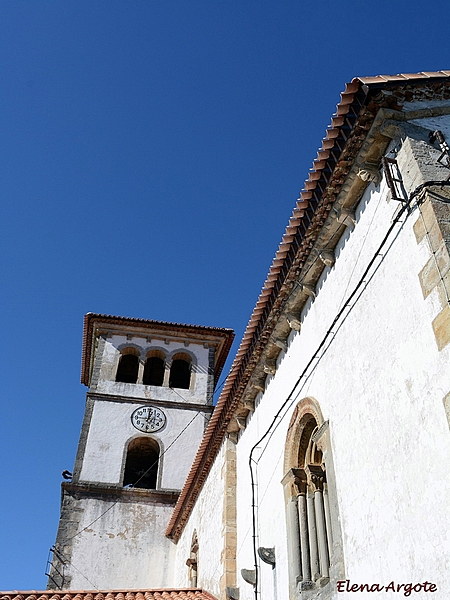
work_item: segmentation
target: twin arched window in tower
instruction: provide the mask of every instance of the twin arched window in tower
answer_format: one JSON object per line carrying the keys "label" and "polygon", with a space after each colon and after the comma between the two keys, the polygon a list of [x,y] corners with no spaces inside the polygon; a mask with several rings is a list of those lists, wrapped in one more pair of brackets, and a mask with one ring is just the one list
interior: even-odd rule
{"label": "twin arched window in tower", "polygon": [[122,350],[116,374],[116,382],[133,383],[141,383],[145,385],[162,386],[168,386],[172,388],[186,389],[190,388],[191,381],[192,359],[187,353],[180,352],[173,355],[170,364],[162,351],[156,350],[151,351],[147,354],[144,365],[142,375],[142,381],[139,381],[140,363],[139,351],[132,347],[128,347]]}

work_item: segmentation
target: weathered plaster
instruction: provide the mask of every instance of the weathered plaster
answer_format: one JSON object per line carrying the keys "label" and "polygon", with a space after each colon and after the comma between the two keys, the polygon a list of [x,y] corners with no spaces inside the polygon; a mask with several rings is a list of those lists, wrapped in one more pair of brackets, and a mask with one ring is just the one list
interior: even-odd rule
{"label": "weathered plaster", "polygon": [[[65,586],[71,589],[92,589],[93,584],[97,589],[149,588],[170,587],[173,577],[173,562],[174,546],[164,535],[164,530],[167,525],[173,505],[151,504],[98,499],[66,493],[64,498],[65,510],[68,520],[61,522],[58,549],[71,561],[66,567],[67,580]],[[73,523],[73,516],[77,515],[77,522]]]}

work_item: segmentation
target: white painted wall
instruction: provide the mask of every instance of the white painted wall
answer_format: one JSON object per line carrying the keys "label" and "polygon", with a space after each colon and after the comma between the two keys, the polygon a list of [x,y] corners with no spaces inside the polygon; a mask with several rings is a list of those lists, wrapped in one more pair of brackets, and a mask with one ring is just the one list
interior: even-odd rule
{"label": "white painted wall", "polygon": [[199,545],[198,556],[198,586],[208,591],[219,599],[219,580],[222,573],[221,563],[223,544],[222,530],[223,524],[224,484],[222,469],[224,461],[224,446],[223,444],[212,466],[208,477],[202,489],[188,521],[177,544],[174,571],[174,587],[189,587],[187,560],[190,555],[190,550],[194,531],[196,531]]}
{"label": "white painted wall", "polygon": [[[160,445],[160,461],[158,479],[158,489],[181,489],[194,458],[204,431],[205,423],[203,415],[195,411],[164,407],[158,407],[166,414],[166,423],[163,429],[152,434],[142,434],[132,425],[131,418],[132,412],[143,404],[95,400],[80,476],[80,482],[97,482],[121,484],[121,471],[124,464],[127,445],[133,437],[148,436],[158,441]],[[181,433],[186,428],[185,432]]]}
{"label": "white painted wall", "polygon": [[[172,506],[137,504],[139,503],[117,503],[108,512],[104,513],[114,503],[91,499],[78,502],[78,507],[83,510],[79,530],[86,529],[72,540],[72,549],[71,564],[67,567],[67,573],[72,576],[71,589],[92,589],[93,585],[98,589],[147,589],[171,586],[173,578],[173,558],[175,547],[163,534],[172,510]],[[103,514],[99,520],[94,521]]]}
{"label": "white painted wall", "polygon": [[[277,565],[274,572],[269,565],[261,564],[261,597],[265,600],[288,598],[288,585],[285,510],[282,485],[284,449],[289,421],[295,406],[301,399],[310,396],[319,402],[325,419],[329,419],[347,577],[353,582],[386,584],[429,581],[437,584],[438,592],[433,594],[434,600],[448,598],[450,594],[450,514],[447,507],[450,494],[450,436],[442,399],[450,391],[449,348],[438,351],[431,324],[441,307],[435,290],[424,300],[417,275],[431,255],[425,240],[418,246],[412,228],[419,215],[417,208],[401,228],[397,226],[398,235],[348,317],[336,331],[335,338],[307,380],[303,383],[272,436],[261,448],[258,469],[258,545],[275,547]],[[389,227],[398,204],[387,200],[387,188],[384,181],[380,188],[369,186],[358,209],[356,228],[340,239],[335,267],[326,269],[317,288],[317,298],[305,307],[301,332],[292,332],[287,353],[280,356],[276,375],[268,378],[266,390],[238,443],[238,568],[253,568],[251,529],[251,491],[248,463],[250,449],[263,434],[333,320],[343,301],[353,288]],[[406,144],[399,154],[399,163],[405,167],[405,184],[416,178]],[[240,600],[254,600],[253,588],[239,576]],[[389,592],[384,597],[397,597]]]}

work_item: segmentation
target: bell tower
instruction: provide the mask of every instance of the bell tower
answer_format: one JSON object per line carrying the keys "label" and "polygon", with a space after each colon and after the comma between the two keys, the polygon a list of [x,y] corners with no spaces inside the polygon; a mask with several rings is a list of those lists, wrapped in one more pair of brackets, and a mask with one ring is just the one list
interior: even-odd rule
{"label": "bell tower", "polygon": [[232,330],[119,317],[88,313],[84,321],[81,382],[88,387],[85,413],[71,482],[62,482],[61,514],[48,585],[48,589],[118,589],[167,587],[171,585],[174,545],[163,534],[194,458],[212,411],[213,389],[221,372],[234,336]]}

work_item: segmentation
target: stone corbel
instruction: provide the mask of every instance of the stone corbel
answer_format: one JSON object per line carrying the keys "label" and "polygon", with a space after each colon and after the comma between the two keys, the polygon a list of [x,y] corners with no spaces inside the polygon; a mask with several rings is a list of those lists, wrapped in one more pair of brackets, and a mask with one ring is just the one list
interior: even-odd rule
{"label": "stone corbel", "polygon": [[373,181],[376,186],[380,183],[382,177],[377,163],[372,163],[368,162],[362,164],[357,173],[357,175],[361,180],[365,182],[369,182]]}
{"label": "stone corbel", "polygon": [[268,374],[273,375],[276,373],[276,366],[275,361],[269,361],[269,360],[264,363],[264,367],[263,368],[264,372]]}
{"label": "stone corbel", "polygon": [[337,221],[343,224],[351,229],[353,229],[356,224],[356,216],[353,210],[342,208],[337,212]]}
{"label": "stone corbel", "polygon": [[226,598],[226,600],[239,600],[239,588],[235,587],[227,586],[225,590]]}
{"label": "stone corbel", "polygon": [[240,429],[235,419],[230,419],[230,420],[227,426],[227,432],[230,433],[236,432],[237,433]]}
{"label": "stone corbel", "polygon": [[276,563],[275,556],[275,548],[273,547],[269,548],[263,547],[259,547],[257,551],[259,556],[266,564],[270,564],[274,569]]}
{"label": "stone corbel", "polygon": [[286,319],[290,328],[296,331],[300,331],[301,327],[301,325],[300,314],[287,313],[286,315]]}
{"label": "stone corbel", "polygon": [[235,416],[235,419],[237,423],[240,430],[244,430],[246,427],[246,418],[242,416]]}
{"label": "stone corbel", "polygon": [[334,252],[333,252],[329,250],[323,250],[319,252],[319,257],[322,262],[327,266],[332,267],[335,263],[335,257]]}
{"label": "stone corbel", "polygon": [[251,384],[254,389],[258,391],[256,392],[260,392],[264,393],[265,391],[265,380],[263,379],[260,379],[253,381]]}
{"label": "stone corbel", "polygon": [[401,122],[394,120],[386,120],[379,130],[381,134],[392,139],[404,139],[408,137],[412,138],[418,141],[423,141],[429,143],[429,137],[430,130],[420,125],[414,124],[410,122]]}
{"label": "stone corbel", "polygon": [[273,338],[272,340],[273,344],[285,352],[287,352],[288,348],[286,341],[279,338]]}
{"label": "stone corbel", "polygon": [[243,400],[243,404],[244,408],[250,411],[250,412],[254,412],[255,408],[255,399],[249,396],[246,396]]}
{"label": "stone corbel", "polygon": [[302,292],[303,291],[309,296],[314,299],[316,298],[316,295],[315,288],[313,285],[309,284],[300,284],[300,288]]}
{"label": "stone corbel", "polygon": [[237,444],[238,442],[238,431],[227,431],[226,435],[227,437],[232,443]]}

